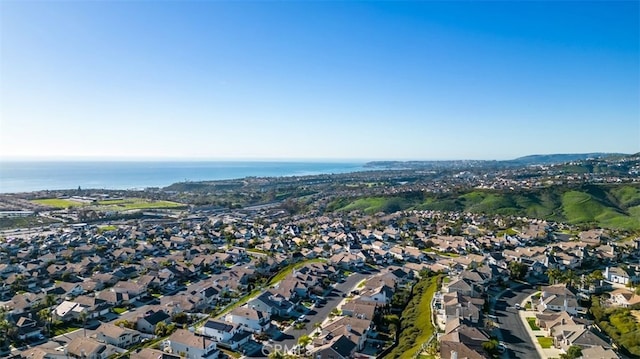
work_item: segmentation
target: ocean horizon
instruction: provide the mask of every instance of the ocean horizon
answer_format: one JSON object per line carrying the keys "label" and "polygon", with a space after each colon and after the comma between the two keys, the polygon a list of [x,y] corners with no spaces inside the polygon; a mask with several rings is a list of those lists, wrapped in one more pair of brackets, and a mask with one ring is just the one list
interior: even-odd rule
{"label": "ocean horizon", "polygon": [[152,187],[165,187],[177,182],[238,179],[248,177],[275,177],[346,173],[366,170],[363,162],[265,161],[175,161],[0,161],[0,193],[8,193],[29,192],[45,190],[61,190],[81,188],[86,189],[98,189],[119,190],[142,189]]}

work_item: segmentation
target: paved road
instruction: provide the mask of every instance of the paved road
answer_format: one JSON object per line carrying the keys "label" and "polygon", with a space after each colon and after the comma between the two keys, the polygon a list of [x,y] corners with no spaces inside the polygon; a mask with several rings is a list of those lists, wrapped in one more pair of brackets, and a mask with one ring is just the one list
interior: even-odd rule
{"label": "paved road", "polygon": [[353,273],[346,279],[344,283],[337,283],[334,287],[333,291],[326,297],[327,303],[320,308],[313,308],[306,316],[305,322],[306,328],[303,330],[297,330],[292,327],[287,328],[284,332],[284,335],[273,343],[289,349],[296,345],[299,337],[305,334],[310,335],[314,330],[314,323],[323,322],[325,318],[327,318],[330,312],[345,298],[341,297],[343,293],[348,293],[352,290],[365,278],[372,276],[372,274]]}
{"label": "paved road", "polygon": [[540,358],[524,324],[520,319],[518,312],[514,307],[515,303],[520,303],[528,296],[536,291],[531,285],[519,284],[515,284],[512,288],[505,290],[495,304],[495,314],[498,318],[499,328],[494,331],[499,340],[504,342],[509,350],[504,353],[503,358]]}

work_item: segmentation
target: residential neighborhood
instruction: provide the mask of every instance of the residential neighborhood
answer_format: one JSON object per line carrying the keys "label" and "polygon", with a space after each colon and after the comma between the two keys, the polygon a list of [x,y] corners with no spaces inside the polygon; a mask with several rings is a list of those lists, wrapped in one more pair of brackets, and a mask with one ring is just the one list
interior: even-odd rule
{"label": "residential neighborhood", "polygon": [[[356,217],[334,216],[295,216],[286,221],[279,215],[269,223],[269,209],[260,213],[234,212],[221,215],[173,220],[142,219],[104,227],[88,224],[57,228],[41,233],[10,237],[1,244],[2,306],[11,348],[4,355],[55,357],[67,356],[105,358],[123,355],[139,355],[142,347],[186,358],[218,358],[235,352],[245,356],[266,356],[276,348],[320,358],[376,357],[391,345],[396,329],[384,320],[385,313],[402,310],[401,295],[409,293],[413,284],[426,273],[440,273],[443,284],[432,300],[435,335],[425,344],[425,352],[435,350],[440,358],[487,358],[494,355],[484,347],[506,327],[495,313],[502,292],[523,282],[531,284],[535,291],[515,307],[530,316],[515,324],[526,328],[530,317],[540,329],[530,338],[549,338],[556,355],[578,345],[584,352],[606,353],[607,357],[617,357],[616,347],[587,316],[583,299],[594,293],[610,293],[607,305],[627,308],[640,302],[640,297],[628,288],[638,281],[635,266],[627,264],[639,255],[638,241],[614,242],[607,231],[576,231],[565,225],[521,218],[510,233],[495,234],[481,228],[497,220],[481,215],[427,211],[398,212],[388,215]],[[588,265],[602,274],[598,280],[577,275]],[[554,271],[574,274],[570,280],[555,284]],[[525,272],[515,281],[512,262],[524,266]],[[507,354],[513,345],[499,340],[498,349]],[[449,235],[452,225],[458,226],[459,235]]]}

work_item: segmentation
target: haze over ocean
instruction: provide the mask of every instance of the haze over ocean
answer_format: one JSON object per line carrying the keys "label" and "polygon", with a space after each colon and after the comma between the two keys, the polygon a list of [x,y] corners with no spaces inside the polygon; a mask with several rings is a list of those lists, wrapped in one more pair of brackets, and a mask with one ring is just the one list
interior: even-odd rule
{"label": "haze over ocean", "polygon": [[75,189],[79,186],[84,189],[140,189],[148,187],[164,187],[176,182],[233,179],[251,176],[262,177],[293,176],[354,172],[364,170],[363,163],[341,162],[295,162],[221,161],[188,161],[104,162],[98,161],[66,162],[2,161],[0,165],[0,193],[26,192],[44,190]]}

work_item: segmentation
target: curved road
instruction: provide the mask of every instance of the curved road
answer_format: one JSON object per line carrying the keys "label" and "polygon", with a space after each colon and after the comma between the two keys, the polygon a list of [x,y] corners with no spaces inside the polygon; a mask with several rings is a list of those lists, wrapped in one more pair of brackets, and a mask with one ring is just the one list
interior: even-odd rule
{"label": "curved road", "polygon": [[526,328],[520,318],[518,312],[514,307],[515,303],[520,303],[528,296],[537,291],[530,285],[526,284],[512,283],[514,286],[500,293],[496,301],[492,306],[498,319],[499,328],[494,330],[495,335],[500,341],[505,343],[508,349],[502,356],[504,358],[540,358],[534,344],[531,339]]}

